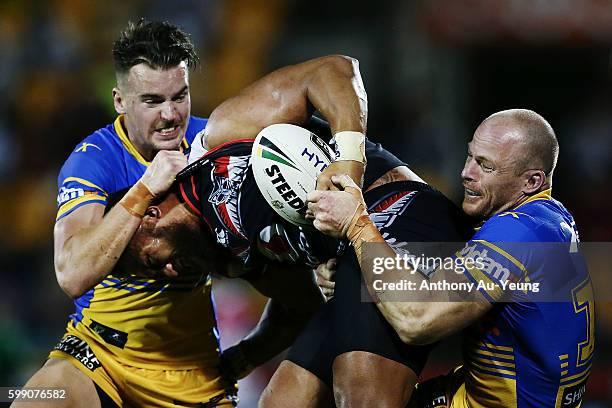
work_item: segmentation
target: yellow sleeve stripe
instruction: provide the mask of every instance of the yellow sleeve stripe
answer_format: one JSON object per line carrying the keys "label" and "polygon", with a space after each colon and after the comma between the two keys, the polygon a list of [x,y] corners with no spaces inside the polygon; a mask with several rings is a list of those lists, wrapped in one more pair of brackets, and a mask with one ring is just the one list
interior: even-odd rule
{"label": "yellow sleeve stripe", "polygon": [[505,359],[508,360],[514,360],[514,356],[513,355],[509,355],[491,352],[492,351],[487,351],[479,349],[475,349],[472,351],[476,354],[483,356],[487,356]]}
{"label": "yellow sleeve stripe", "polygon": [[108,194],[105,190],[93,183],[81,178],[73,177],[67,177],[64,181],[64,183],[71,181],[74,181],[80,183],[89,187],[95,188],[101,191],[104,195],[108,196]]}
{"label": "yellow sleeve stripe", "polygon": [[470,364],[482,370],[489,371],[493,373],[496,373],[510,375],[515,376],[517,372],[513,371],[500,368],[495,368],[484,366],[482,366],[473,361],[470,361]]}
{"label": "yellow sleeve stripe", "polygon": [[476,361],[492,365],[499,366],[500,368],[505,367],[511,371],[516,371],[516,367],[514,363],[510,363],[502,362],[499,361],[476,357],[472,357],[473,360]]}
{"label": "yellow sleeve stripe", "polygon": [[56,220],[58,219],[67,212],[71,210],[75,207],[83,203],[89,202],[96,203],[101,203],[105,204],[107,199],[105,197],[94,194],[86,194],[86,195],[70,201],[64,204],[59,208],[57,213]]}
{"label": "yellow sleeve stripe", "polygon": [[486,288],[482,288],[490,297],[496,301],[502,298],[504,293],[500,286],[495,282],[491,280],[489,276],[475,267],[469,266],[466,265],[466,272],[473,278],[477,285],[481,282],[485,283],[490,283],[494,285],[494,289],[490,290]]}
{"label": "yellow sleeve stripe", "polygon": [[564,360],[569,358],[569,355],[567,354],[562,354],[564,355],[560,355],[559,358],[560,360]]}
{"label": "yellow sleeve stripe", "polygon": [[476,240],[474,241],[482,244],[499,253],[505,257],[509,260],[522,271],[524,276],[528,275],[527,274],[527,271],[524,265],[510,254],[501,248],[487,241],[481,240]]}
{"label": "yellow sleeve stripe", "polygon": [[488,348],[499,350],[503,351],[514,352],[514,350],[512,347],[497,345],[490,343],[485,342],[481,342],[481,344]]}
{"label": "yellow sleeve stripe", "polygon": [[565,362],[560,365],[562,369],[563,368],[568,367],[569,365],[569,363],[567,362]]}

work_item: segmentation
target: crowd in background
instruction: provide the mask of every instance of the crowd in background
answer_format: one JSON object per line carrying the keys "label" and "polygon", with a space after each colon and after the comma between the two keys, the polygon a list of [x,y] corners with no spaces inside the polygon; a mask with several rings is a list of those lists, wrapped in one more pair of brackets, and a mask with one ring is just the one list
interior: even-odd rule
{"label": "crowd in background", "polygon": [[[517,107],[535,109],[550,121],[560,141],[560,157],[552,194],[565,203],[577,221],[582,241],[612,241],[612,115],[610,51],[612,44],[612,3],[592,1],[497,1],[460,0],[385,1],[181,0],[180,6],[168,1],[4,0],[0,3],[0,229],[1,282],[0,287],[0,386],[20,385],[41,365],[48,351],[59,340],[73,305],[57,286],[53,270],[53,226],[56,212],[57,176],[62,163],[81,138],[115,118],[111,95],[114,79],[111,54],[112,42],[129,19],[169,20],[189,32],[200,53],[201,67],[191,74],[192,113],[204,117],[221,101],[270,70],[319,55],[339,53],[358,57],[369,98],[369,137],[382,143],[415,168],[423,177],[458,202],[462,194],[458,177],[465,155],[465,144],[480,121],[497,110]],[[216,296],[223,343],[231,344],[256,322],[264,302],[244,284],[218,281]],[[612,342],[612,307],[600,302],[598,318],[599,330],[597,357],[587,394],[591,408],[612,400],[612,356],[606,346]],[[272,362],[256,372],[241,388],[242,407],[251,407],[275,366]],[[458,355],[442,352],[429,369],[443,371],[456,362]]]}

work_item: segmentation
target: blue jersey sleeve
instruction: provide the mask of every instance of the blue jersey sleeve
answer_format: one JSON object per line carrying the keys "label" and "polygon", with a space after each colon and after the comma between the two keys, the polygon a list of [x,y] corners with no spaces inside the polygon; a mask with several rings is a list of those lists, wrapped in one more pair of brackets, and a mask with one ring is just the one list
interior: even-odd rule
{"label": "blue jersey sleeve", "polygon": [[[477,289],[491,302],[504,301],[508,286],[511,283],[530,282],[530,272],[526,266],[530,264],[533,255],[532,248],[528,243],[537,241],[532,228],[532,219],[530,215],[513,212],[506,212],[489,219],[456,256],[462,258],[465,266],[465,273],[469,281],[475,284]],[[516,291],[512,294],[516,296]]]}
{"label": "blue jersey sleeve", "polygon": [[104,152],[109,148],[102,143],[94,143],[97,141],[87,138],[76,147],[64,164],[58,177],[58,194],[57,199],[58,211],[56,220],[63,218],[81,206],[93,203],[107,204],[109,191],[113,188],[114,181],[112,168],[113,164],[109,162],[112,152]]}

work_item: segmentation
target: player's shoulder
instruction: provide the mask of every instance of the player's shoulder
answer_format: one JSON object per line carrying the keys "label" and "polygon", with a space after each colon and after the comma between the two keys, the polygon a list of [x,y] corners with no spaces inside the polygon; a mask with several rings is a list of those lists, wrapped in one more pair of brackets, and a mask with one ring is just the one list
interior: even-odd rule
{"label": "player's shoulder", "polygon": [[510,210],[499,213],[493,216],[484,222],[475,235],[473,239],[481,239],[493,242],[499,241],[512,242],[526,242],[537,241],[534,232],[535,221],[531,215],[516,210]]}
{"label": "player's shoulder", "polygon": [[76,144],[72,150],[66,162],[83,160],[88,161],[97,161],[106,159],[115,156],[116,151],[121,149],[121,144],[115,129],[114,124],[108,124],[108,125],[96,130]]}
{"label": "player's shoulder", "polygon": [[191,115],[189,120],[189,124],[185,134],[185,138],[189,145],[191,145],[196,136],[200,133],[204,131],[208,121],[208,118],[205,118]]}
{"label": "player's shoulder", "polygon": [[122,156],[121,152],[122,146],[112,123],[93,132],[75,145],[62,167],[58,179],[60,184],[67,178],[81,178],[93,183],[99,183],[118,166]]}
{"label": "player's shoulder", "polygon": [[513,242],[550,242],[563,241],[562,223],[572,218],[559,202],[550,198],[530,202],[511,210],[505,211],[495,215],[485,222],[477,234],[479,238],[490,240]]}

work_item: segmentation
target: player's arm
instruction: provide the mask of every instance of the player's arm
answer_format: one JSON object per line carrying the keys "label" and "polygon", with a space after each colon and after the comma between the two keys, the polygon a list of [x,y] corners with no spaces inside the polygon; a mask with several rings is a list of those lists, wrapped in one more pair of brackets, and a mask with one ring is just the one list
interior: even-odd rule
{"label": "player's arm", "polygon": [[77,298],[92,288],[111,272],[139,224],[147,208],[154,197],[166,191],[171,186],[176,174],[186,165],[186,158],[180,151],[160,151],[137,184],[133,185],[120,202],[104,216],[104,204],[92,203],[81,206],[56,222],[54,230],[54,261],[56,277],[60,286],[70,297]]}
{"label": "player's arm", "polygon": [[205,136],[205,147],[211,149],[223,143],[239,139],[254,138],[264,127],[278,123],[305,124],[315,110],[319,111],[330,124],[337,152],[337,160],[323,172],[318,181],[318,187],[332,188],[332,184],[328,179],[334,174],[348,174],[361,185],[365,163],[365,136],[367,120],[367,96],[359,70],[358,61],[347,56],[333,55],[307,61],[303,63],[282,68],[267,75],[246,88],[236,96],[227,100],[213,111],[206,127]]}
{"label": "player's arm", "polygon": [[[374,258],[393,259],[398,255],[393,248],[389,246],[369,217],[359,188],[347,177],[334,177],[334,181],[345,191],[329,192],[314,191],[308,194],[309,208],[315,215],[314,226],[321,232],[338,237],[347,238],[354,247],[366,285],[375,300],[377,295],[373,290],[375,280],[380,279],[380,275],[374,273]],[[418,291],[419,297],[417,301],[377,301],[377,307],[396,331],[402,340],[409,344],[429,344],[441,339],[468,326],[481,317],[491,308],[491,304],[476,291],[471,298],[461,301],[449,301],[443,292]],[[412,270],[399,269],[394,265],[384,271],[389,282],[411,281],[414,288],[420,288],[424,280],[431,284],[443,281],[452,282],[467,282],[465,275],[442,269],[436,270],[430,279]]]}
{"label": "player's arm", "polygon": [[302,267],[272,263],[266,266],[265,272],[259,276],[248,280],[258,291],[270,298],[258,324],[241,342],[225,351],[222,358],[222,366],[225,373],[232,378],[239,379],[249,374],[252,369],[266,362],[290,346],[312,316],[325,300],[316,285],[312,270]]}

